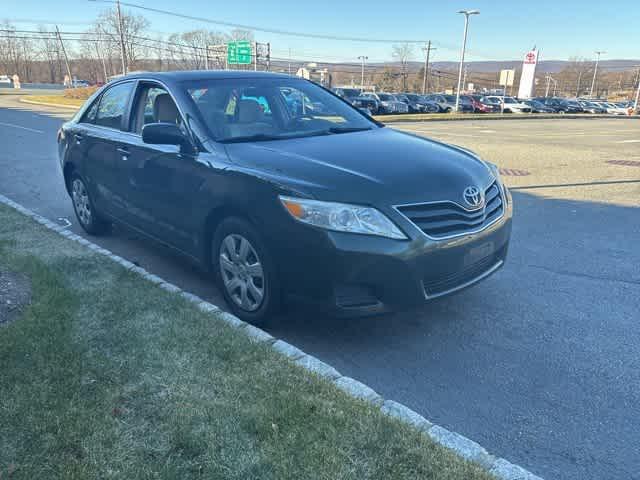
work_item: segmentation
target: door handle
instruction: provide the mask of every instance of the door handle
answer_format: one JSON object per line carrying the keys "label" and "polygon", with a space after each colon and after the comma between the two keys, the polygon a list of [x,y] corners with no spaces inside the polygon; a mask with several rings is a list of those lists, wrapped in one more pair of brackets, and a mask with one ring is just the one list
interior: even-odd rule
{"label": "door handle", "polygon": [[121,154],[121,158],[123,161],[127,161],[129,158],[130,153],[128,149],[123,147],[119,147],[118,149],[117,147],[117,152]]}

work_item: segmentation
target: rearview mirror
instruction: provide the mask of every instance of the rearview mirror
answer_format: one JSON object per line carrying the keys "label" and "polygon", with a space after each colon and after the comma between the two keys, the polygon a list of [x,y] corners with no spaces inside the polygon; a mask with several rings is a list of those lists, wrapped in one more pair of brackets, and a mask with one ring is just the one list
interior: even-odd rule
{"label": "rearview mirror", "polygon": [[191,142],[183,132],[175,123],[151,123],[143,126],[142,133],[142,139],[144,143],[153,144],[176,145],[189,148],[191,146]]}

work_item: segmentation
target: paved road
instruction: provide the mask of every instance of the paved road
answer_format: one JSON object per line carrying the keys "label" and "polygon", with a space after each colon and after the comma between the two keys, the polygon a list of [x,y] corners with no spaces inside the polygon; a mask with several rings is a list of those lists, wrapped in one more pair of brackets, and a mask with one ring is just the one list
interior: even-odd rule
{"label": "paved road", "polygon": [[[332,364],[345,374],[366,382],[386,397],[401,401],[438,423],[470,437],[494,452],[549,479],[628,479],[639,478],[640,441],[640,121],[616,120],[480,121],[397,125],[402,128],[473,148],[504,169],[506,182],[513,187],[516,210],[512,246],[506,268],[482,284],[453,297],[436,301],[419,310],[376,318],[345,321],[323,317],[299,309],[275,320],[269,331]],[[36,113],[8,98],[0,98],[0,192],[51,219],[68,218],[73,231],[80,234],[62,185],[55,152],[54,133],[66,114],[39,106]],[[169,251],[122,230],[97,242],[217,304],[223,301],[204,276]]]}

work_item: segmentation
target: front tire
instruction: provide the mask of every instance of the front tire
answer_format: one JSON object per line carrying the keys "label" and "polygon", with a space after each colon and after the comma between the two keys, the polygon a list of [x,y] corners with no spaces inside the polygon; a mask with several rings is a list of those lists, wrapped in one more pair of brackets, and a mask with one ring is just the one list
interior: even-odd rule
{"label": "front tire", "polygon": [[256,325],[264,325],[280,308],[280,288],[274,262],[259,233],[248,221],[238,217],[229,217],[221,222],[215,233],[212,244],[212,265],[218,283],[227,303],[234,314],[246,322]]}
{"label": "front tire", "polygon": [[106,233],[110,227],[110,223],[96,211],[88,189],[83,179],[78,174],[74,174],[71,178],[70,182],[71,186],[71,196],[75,214],[80,225],[87,234],[94,235],[100,235]]}

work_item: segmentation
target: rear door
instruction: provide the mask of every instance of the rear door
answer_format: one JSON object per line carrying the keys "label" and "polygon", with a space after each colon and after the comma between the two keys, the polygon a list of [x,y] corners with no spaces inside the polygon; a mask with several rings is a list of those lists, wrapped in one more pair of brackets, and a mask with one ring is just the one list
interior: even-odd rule
{"label": "rear door", "polygon": [[76,142],[81,144],[84,157],[83,168],[83,174],[91,191],[97,209],[104,213],[125,221],[127,216],[127,208],[125,194],[119,181],[120,173],[124,166],[122,155],[119,149],[125,135],[123,131],[127,118],[130,99],[136,82],[130,81],[117,84],[105,90],[98,100],[94,117],[91,123],[76,134]]}

